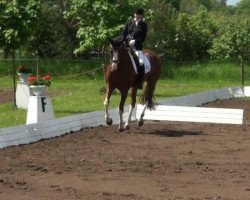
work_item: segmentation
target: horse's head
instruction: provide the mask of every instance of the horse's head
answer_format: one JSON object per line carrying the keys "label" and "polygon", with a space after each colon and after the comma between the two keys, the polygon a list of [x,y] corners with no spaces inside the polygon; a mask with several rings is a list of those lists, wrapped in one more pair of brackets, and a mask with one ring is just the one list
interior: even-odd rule
{"label": "horse's head", "polygon": [[117,38],[115,39],[109,39],[111,48],[110,52],[111,56],[111,67],[112,67],[111,71],[116,71],[118,68],[118,64],[120,60],[119,58],[122,56],[122,50],[126,49],[125,48],[125,44],[121,38]]}

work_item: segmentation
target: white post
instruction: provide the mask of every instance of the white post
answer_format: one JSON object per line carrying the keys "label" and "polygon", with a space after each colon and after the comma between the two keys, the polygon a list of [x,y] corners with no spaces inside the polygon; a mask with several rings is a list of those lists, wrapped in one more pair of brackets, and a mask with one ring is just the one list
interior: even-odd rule
{"label": "white post", "polygon": [[16,92],[16,104],[18,108],[28,109],[28,105],[30,93],[30,90],[29,86],[26,82],[18,81]]}
{"label": "white post", "polygon": [[49,96],[30,96],[29,98],[28,111],[27,115],[26,124],[38,123],[42,121],[50,120],[54,119],[54,113],[52,107],[51,100]]}

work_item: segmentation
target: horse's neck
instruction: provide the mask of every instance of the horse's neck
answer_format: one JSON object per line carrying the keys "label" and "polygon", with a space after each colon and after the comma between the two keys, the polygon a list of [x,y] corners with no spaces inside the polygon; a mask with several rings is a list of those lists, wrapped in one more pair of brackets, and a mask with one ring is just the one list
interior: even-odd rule
{"label": "horse's neck", "polygon": [[[132,65],[130,56],[129,55],[128,50],[125,46],[123,47],[121,48],[123,49],[120,49],[118,57],[119,62],[118,63],[118,68],[120,68],[121,73],[125,73],[124,72],[126,73],[126,75],[130,73],[134,73],[133,65]],[[124,76],[125,74],[123,75]]]}
{"label": "horse's neck", "polygon": [[128,53],[127,49],[124,47],[123,47],[119,53],[119,60],[121,60],[123,62],[127,60],[129,56]]}

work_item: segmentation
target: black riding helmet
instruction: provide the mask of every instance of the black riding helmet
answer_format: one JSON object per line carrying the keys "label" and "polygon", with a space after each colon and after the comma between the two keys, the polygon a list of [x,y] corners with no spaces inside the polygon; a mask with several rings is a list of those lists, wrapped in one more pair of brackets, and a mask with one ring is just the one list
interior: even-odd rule
{"label": "black riding helmet", "polygon": [[143,15],[144,14],[144,10],[142,8],[138,8],[133,12],[136,14]]}

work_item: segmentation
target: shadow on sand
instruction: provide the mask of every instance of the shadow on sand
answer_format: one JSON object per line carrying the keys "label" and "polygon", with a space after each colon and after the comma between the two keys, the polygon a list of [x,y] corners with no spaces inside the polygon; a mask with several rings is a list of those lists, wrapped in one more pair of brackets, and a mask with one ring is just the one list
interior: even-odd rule
{"label": "shadow on sand", "polygon": [[156,130],[149,133],[150,134],[162,136],[169,137],[178,137],[189,136],[202,135],[206,135],[201,131],[194,131],[178,130],[173,130],[169,129],[171,130]]}

